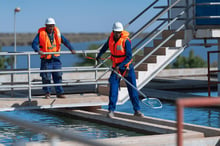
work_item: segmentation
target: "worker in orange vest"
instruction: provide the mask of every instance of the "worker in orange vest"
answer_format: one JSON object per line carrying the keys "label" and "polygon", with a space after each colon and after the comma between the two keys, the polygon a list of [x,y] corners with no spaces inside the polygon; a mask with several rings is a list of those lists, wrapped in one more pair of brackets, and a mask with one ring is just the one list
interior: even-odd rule
{"label": "worker in orange vest", "polygon": [[[61,34],[59,30],[55,25],[56,24],[54,19],[52,18],[47,18],[45,24],[46,27],[43,27],[38,30],[38,33],[34,39],[32,43],[32,47],[34,51],[39,53],[41,60],[41,65],[40,69],[42,70],[46,70],[61,69],[62,65],[60,58],[60,54],[59,53],[55,54],[43,54],[46,52],[60,52],[61,48],[61,43],[62,43],[70,50],[72,54],[76,54],[74,49],[68,40]],[[58,71],[60,72],[41,72],[40,75],[42,78],[42,83],[45,84],[50,84],[51,82],[51,76],[52,74],[54,84],[55,83],[62,83],[62,72]],[[55,86],[55,87],[57,98],[67,98],[64,94],[64,90],[63,90],[62,86]],[[49,99],[51,95],[51,87],[47,86],[46,85],[43,89],[45,93],[45,99]]]}
{"label": "worker in orange vest", "polygon": [[[110,35],[110,36],[107,41],[101,49],[96,59],[97,60],[99,61],[101,57],[107,50],[109,48],[111,53],[112,67],[115,70],[126,78],[130,83],[136,87],[136,78],[134,70],[132,63],[132,55],[131,42],[129,38],[129,32],[123,30],[123,26],[121,22],[115,22],[113,25],[113,30]],[[115,73],[112,70],[112,72],[109,79],[110,87],[108,112],[107,117],[111,118],[114,117],[114,112],[116,108],[116,104],[118,97],[118,93],[120,81],[120,77]],[[134,116],[143,117],[143,115],[140,111],[139,100],[138,92],[128,84],[127,85],[127,86],[131,102],[132,102],[134,112]]]}

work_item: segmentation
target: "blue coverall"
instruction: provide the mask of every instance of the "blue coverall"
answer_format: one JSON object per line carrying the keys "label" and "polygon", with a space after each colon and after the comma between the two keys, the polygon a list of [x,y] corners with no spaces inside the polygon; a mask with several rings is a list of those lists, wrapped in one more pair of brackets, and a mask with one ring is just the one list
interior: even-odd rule
{"label": "blue coverall", "polygon": [[[40,69],[43,70],[47,70],[60,69],[62,68],[62,64],[60,58],[60,56],[57,57],[55,56],[53,54],[51,59],[45,59],[41,58],[41,64]],[[55,83],[62,83],[62,72],[41,72],[40,75],[42,78],[42,83],[45,84],[50,84],[51,82],[51,76],[52,74],[54,84]],[[32,48],[33,48],[35,52],[39,52],[39,34],[37,34],[32,43]],[[74,49],[68,40],[61,34],[61,41],[70,51]],[[55,86],[56,94],[59,95],[64,93],[62,86]],[[47,86],[48,87],[43,87],[45,94],[50,94],[51,92],[51,87]],[[48,35],[51,41],[53,42],[54,37],[49,35]]]}
{"label": "blue coverall", "polygon": [[[114,112],[116,108],[116,103],[118,99],[118,93],[120,82],[120,77],[118,77],[118,75],[112,71],[109,79],[110,87],[109,101],[108,108],[109,111],[113,111]],[[128,84],[126,83],[131,102],[133,106],[133,110],[135,111],[139,111],[140,110],[139,101],[139,96],[137,91]],[[122,63],[118,64],[120,72],[123,73],[126,69],[125,65],[132,59],[132,53],[131,44],[129,40],[126,40],[125,43],[126,57]],[[128,75],[124,77],[133,85],[136,87],[136,78],[133,65],[132,62],[129,67],[128,74]],[[108,44],[108,40],[101,49],[97,57],[98,58],[99,58],[106,52],[109,47]]]}

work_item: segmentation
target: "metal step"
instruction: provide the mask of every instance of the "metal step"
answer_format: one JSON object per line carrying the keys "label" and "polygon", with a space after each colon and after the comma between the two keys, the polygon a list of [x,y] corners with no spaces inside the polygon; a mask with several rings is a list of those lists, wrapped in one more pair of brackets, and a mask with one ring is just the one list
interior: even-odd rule
{"label": "metal step", "polygon": [[[166,55],[166,48],[164,47],[162,47],[160,48],[151,55]],[[148,55],[149,53],[155,49],[155,47],[145,47],[144,50],[144,56]]]}
{"label": "metal step", "polygon": [[[153,55],[151,56],[144,61],[143,63],[156,63],[157,61],[157,56],[155,55]],[[140,62],[145,56],[136,55],[134,58],[135,58],[135,62]]]}
{"label": "metal step", "polygon": [[[183,46],[183,40],[179,39],[175,40],[177,39],[172,39],[170,40],[169,40],[161,46],[164,47],[179,47]],[[153,44],[154,42],[154,46],[157,46],[161,44],[164,40],[160,39],[162,40],[158,39],[159,40],[154,40]]]}
{"label": "metal step", "polygon": [[[184,39],[185,38],[184,34],[185,36],[184,30],[181,30],[177,32],[176,33],[171,39]],[[168,37],[176,31],[174,30],[164,30],[162,33],[162,38],[167,38]]]}

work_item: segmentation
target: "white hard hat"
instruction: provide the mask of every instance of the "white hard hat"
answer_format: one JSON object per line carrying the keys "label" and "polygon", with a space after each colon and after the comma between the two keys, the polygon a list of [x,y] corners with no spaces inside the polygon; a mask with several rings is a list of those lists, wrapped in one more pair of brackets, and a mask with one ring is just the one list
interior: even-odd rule
{"label": "white hard hat", "polygon": [[123,26],[121,22],[115,22],[113,25],[112,29],[114,30],[112,31],[123,31]]}
{"label": "white hard hat", "polygon": [[56,24],[54,19],[52,18],[47,18],[45,22],[45,24],[54,24],[55,25]]}

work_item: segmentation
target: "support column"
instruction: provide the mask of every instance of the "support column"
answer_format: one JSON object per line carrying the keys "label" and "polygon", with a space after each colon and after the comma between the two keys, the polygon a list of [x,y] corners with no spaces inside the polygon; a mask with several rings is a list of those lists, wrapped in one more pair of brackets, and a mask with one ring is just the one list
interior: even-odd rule
{"label": "support column", "polygon": [[[217,59],[218,63],[217,62],[218,65],[218,70],[220,70],[220,53],[218,53],[218,61]],[[220,96],[220,84],[217,84],[217,87],[218,91],[217,89],[218,93],[218,96]],[[218,39],[218,51],[220,51],[220,39]],[[220,80],[220,73],[219,71],[217,75],[218,77],[218,83]]]}

